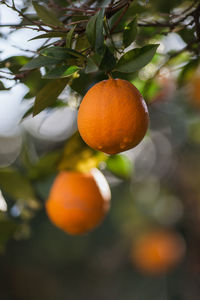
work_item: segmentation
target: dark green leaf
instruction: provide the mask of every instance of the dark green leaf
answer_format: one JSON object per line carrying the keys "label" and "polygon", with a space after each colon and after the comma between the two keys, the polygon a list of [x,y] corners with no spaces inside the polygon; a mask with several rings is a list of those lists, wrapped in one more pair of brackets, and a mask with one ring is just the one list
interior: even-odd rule
{"label": "dark green leaf", "polygon": [[33,22],[34,21],[38,21],[38,16],[35,12],[34,14],[28,13],[24,13],[24,17],[21,22],[20,25],[33,25],[32,21]]}
{"label": "dark green leaf", "polygon": [[4,214],[4,217],[1,216],[0,221],[0,247],[2,251],[2,246],[10,239],[11,239],[19,227],[19,223],[15,223],[12,219],[8,219]]}
{"label": "dark green leaf", "polygon": [[52,173],[56,172],[58,162],[59,162],[61,156],[62,150],[58,150],[48,153],[40,158],[38,162],[33,166],[30,168],[28,176],[32,179],[37,179],[42,177],[51,175]]}
{"label": "dark green leaf", "polygon": [[95,47],[96,33],[96,26],[97,14],[96,14],[90,18],[88,24],[87,22],[86,30],[86,34],[89,42],[93,48]]}
{"label": "dark green leaf", "polygon": [[69,66],[71,67],[64,66],[60,66],[62,67],[57,67],[52,70],[43,77],[44,78],[50,79],[63,78],[71,76],[73,74],[79,70],[80,70],[80,68],[76,66]]}
{"label": "dark green leaf", "polygon": [[66,46],[67,48],[71,48],[72,44],[72,40],[75,28],[77,27],[75,26],[73,27],[72,27],[70,31],[68,33],[66,39]]}
{"label": "dark green leaf", "polygon": [[98,66],[94,61],[91,56],[90,58],[88,58],[85,70],[86,75],[87,74],[91,73],[99,71],[98,70]]}
{"label": "dark green leaf", "polygon": [[122,155],[111,155],[106,162],[107,168],[107,169],[115,175],[122,178],[130,178],[132,170],[131,162],[129,160],[126,156]]}
{"label": "dark green leaf", "polygon": [[82,50],[80,51],[82,51],[90,47],[90,44],[86,35],[84,34],[83,36],[79,36],[76,42],[76,47],[74,48],[78,51]]}
{"label": "dark green leaf", "polygon": [[103,30],[104,14],[105,10],[103,9],[101,9],[98,14],[96,21],[96,32],[95,45],[95,49],[98,54],[102,55],[104,51],[104,39]]}
{"label": "dark green leaf", "polygon": [[113,71],[111,70],[115,67],[116,61],[116,60],[114,56],[109,49],[109,48],[106,47],[104,55],[99,67],[99,69],[106,72],[111,71]]}
{"label": "dark green leaf", "polygon": [[0,170],[0,187],[4,193],[5,192],[8,195],[16,199],[29,200],[34,199],[35,197],[33,189],[28,179],[21,174],[15,169],[13,168],[3,168],[1,169]]}
{"label": "dark green leaf", "polygon": [[39,56],[33,59],[22,67],[20,70],[21,71],[31,70],[34,69],[39,68],[45,66],[51,66],[56,64],[62,61],[61,59],[53,58],[51,57]]}
{"label": "dark green leaf", "polygon": [[35,97],[35,96],[38,92],[44,85],[48,83],[48,80],[40,80],[41,76],[40,70],[36,69],[37,70],[32,70],[29,74],[22,79],[21,82],[25,84],[29,89],[28,93],[24,96],[24,99],[27,99]]}
{"label": "dark green leaf", "polygon": [[66,35],[66,33],[62,32],[51,32],[47,33],[36,36],[35,37],[30,39],[29,41],[35,40],[38,39],[49,38],[53,37],[51,38],[60,37],[65,37]]}
{"label": "dark green leaf", "polygon": [[45,49],[44,49],[40,51],[41,54],[45,56],[52,57],[58,59],[64,59],[76,57],[79,58],[83,58],[84,56],[79,52],[69,48],[61,47],[50,47]]}
{"label": "dark green leaf", "polygon": [[123,38],[123,42],[125,47],[127,47],[135,40],[137,33],[137,17],[135,17],[134,20],[127,24],[124,29]]}
{"label": "dark green leaf", "polygon": [[35,116],[47,107],[51,105],[55,102],[57,98],[63,90],[67,84],[67,82],[70,80],[65,78],[66,79],[58,79],[51,81],[40,90],[36,97],[33,110],[33,115]]}
{"label": "dark green leaf", "polygon": [[0,62],[0,68],[7,68],[15,74],[17,74],[18,73],[20,68],[30,60],[30,58],[23,56],[14,56],[10,57]]}
{"label": "dark green leaf", "polygon": [[35,1],[31,2],[33,3],[34,8],[37,13],[37,14],[39,17],[45,24],[50,25],[62,27],[63,25],[57,18],[53,11],[51,11],[45,7],[40,5]]}
{"label": "dark green leaf", "polygon": [[122,56],[118,62],[115,69],[117,71],[127,73],[131,73],[139,70],[149,63],[152,59],[154,55],[156,52],[156,50],[159,45],[158,44],[154,44],[152,45],[148,45],[141,48],[136,48],[132,50],[129,51]]}

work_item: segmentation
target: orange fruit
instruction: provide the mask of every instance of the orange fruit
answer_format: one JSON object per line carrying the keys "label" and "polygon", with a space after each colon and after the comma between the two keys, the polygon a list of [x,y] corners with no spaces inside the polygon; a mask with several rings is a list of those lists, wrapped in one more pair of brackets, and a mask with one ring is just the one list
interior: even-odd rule
{"label": "orange fruit", "polygon": [[132,148],[139,144],[147,131],[149,119],[147,107],[145,102],[140,93],[135,86],[126,80],[116,79],[108,79],[95,84],[86,94],[81,103],[78,114],[78,128],[81,136],[86,143],[92,148],[110,154],[115,154]]}
{"label": "orange fruit", "polygon": [[73,235],[86,233],[101,223],[109,209],[111,195],[109,186],[105,178],[101,172],[94,168],[90,173],[72,172],[63,171],[58,174],[51,188],[49,196],[46,205],[46,211],[49,218],[53,224],[68,233]]}
{"label": "orange fruit", "polygon": [[131,254],[132,260],[137,269],[143,273],[156,274],[164,273],[168,271],[181,261],[184,255],[185,249],[185,245],[184,241],[180,235],[174,232],[168,231],[153,231],[155,232],[147,233],[139,237],[133,245]]}
{"label": "orange fruit", "polygon": [[191,80],[190,87],[190,91],[192,102],[192,103],[195,107],[199,109],[200,107],[200,75],[195,75],[193,79]]}

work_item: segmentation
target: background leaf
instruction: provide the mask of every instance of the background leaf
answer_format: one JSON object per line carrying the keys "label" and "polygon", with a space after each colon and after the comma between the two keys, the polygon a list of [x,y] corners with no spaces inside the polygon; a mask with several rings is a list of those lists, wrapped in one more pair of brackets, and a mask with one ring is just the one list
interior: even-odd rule
{"label": "background leaf", "polygon": [[39,5],[36,1],[31,2],[33,3],[34,8],[36,11],[39,18],[46,24],[55,26],[62,27],[63,25],[57,18],[53,11],[51,11],[43,6]]}
{"label": "background leaf", "polygon": [[124,155],[113,155],[109,157],[106,162],[107,169],[114,174],[122,178],[129,178],[131,175],[132,170],[132,166],[128,158]]}
{"label": "background leaf", "polygon": [[41,112],[42,110],[51,105],[52,105],[57,98],[63,90],[69,80],[70,79],[57,79],[52,81],[51,81],[40,90],[36,97],[33,109],[33,114],[34,116]]}
{"label": "background leaf", "polygon": [[28,200],[35,198],[34,191],[29,181],[26,177],[19,173],[19,171],[13,168],[2,168],[4,169],[0,169],[0,187],[2,190],[4,192],[15,199],[19,199]]}

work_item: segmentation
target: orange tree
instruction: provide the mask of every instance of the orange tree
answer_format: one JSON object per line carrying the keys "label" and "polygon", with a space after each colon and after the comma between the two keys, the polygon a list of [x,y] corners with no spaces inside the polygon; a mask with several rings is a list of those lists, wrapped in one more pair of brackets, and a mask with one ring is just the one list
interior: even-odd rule
{"label": "orange tree", "polygon": [[[149,106],[170,92],[171,84],[169,76],[171,70],[176,69],[175,83],[180,87],[191,78],[192,74],[197,71],[199,63],[200,27],[199,19],[200,9],[199,1],[166,1],[122,1],[66,1],[62,0],[26,1],[21,6],[15,1],[2,0],[0,4],[5,6],[18,14],[21,21],[17,24],[2,24],[1,26],[10,27],[10,34],[23,28],[32,29],[35,33],[35,37],[31,40],[44,40],[43,44],[30,55],[8,57],[0,62],[0,90],[9,89],[5,84],[6,80],[16,83],[22,83],[28,87],[29,91],[24,97],[23,102],[34,98],[34,102],[26,112],[22,119],[37,115],[46,109],[50,111],[69,105],[68,100],[60,96],[65,89],[75,94],[77,110],[79,105],[79,101],[93,85],[103,80],[119,78],[132,82],[140,91]],[[37,199],[41,197],[43,192],[38,192],[37,183],[41,180],[64,170],[87,171],[102,164],[107,171],[112,172],[116,177],[130,179],[131,173],[131,168],[126,156],[119,155],[107,156],[86,146],[77,133],[72,138],[52,151],[43,152],[37,159],[32,159],[27,142],[24,146],[18,159],[13,165],[0,170],[0,186],[6,198],[17,201],[19,207],[23,207],[22,221],[24,225],[34,214],[35,210],[40,209],[40,203]],[[180,50],[173,49],[163,52],[163,40],[171,33],[176,33],[184,42],[184,46]],[[2,222],[9,232],[5,235],[5,240],[15,233],[16,227],[23,232],[20,226],[3,213]],[[140,137],[136,144],[141,140],[146,131],[147,124]],[[101,109],[101,95],[99,91],[99,112]],[[30,4],[35,13],[29,14]],[[98,113],[98,107],[94,112]],[[128,115],[127,124],[130,119]],[[117,128],[116,133],[121,129]]]}

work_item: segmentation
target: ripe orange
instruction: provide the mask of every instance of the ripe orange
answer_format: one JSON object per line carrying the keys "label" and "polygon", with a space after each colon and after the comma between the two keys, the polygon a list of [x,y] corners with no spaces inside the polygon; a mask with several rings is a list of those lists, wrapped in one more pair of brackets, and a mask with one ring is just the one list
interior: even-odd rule
{"label": "ripe orange", "polygon": [[133,245],[131,256],[133,262],[137,269],[144,273],[157,274],[164,273],[168,271],[181,261],[184,255],[185,249],[185,245],[184,241],[178,233],[167,231],[153,231],[155,232],[147,233],[139,237]]}
{"label": "ripe orange", "polygon": [[100,224],[109,209],[111,196],[109,186],[105,178],[101,172],[94,168],[90,173],[72,172],[63,171],[58,174],[51,188],[49,196],[46,205],[46,210],[49,217],[53,224],[68,233],[73,235],[85,233],[89,231]]}
{"label": "ripe orange", "polygon": [[81,103],[78,114],[78,127],[80,134],[85,142],[92,148],[110,154],[115,154],[129,149],[134,147],[141,142],[147,130],[149,120],[147,106],[140,93],[135,86],[126,80],[116,79],[108,79],[95,84],[86,94]]}
{"label": "ripe orange", "polygon": [[190,85],[190,91],[192,103],[195,107],[199,109],[200,107],[200,75],[195,75],[194,78],[192,78]]}

